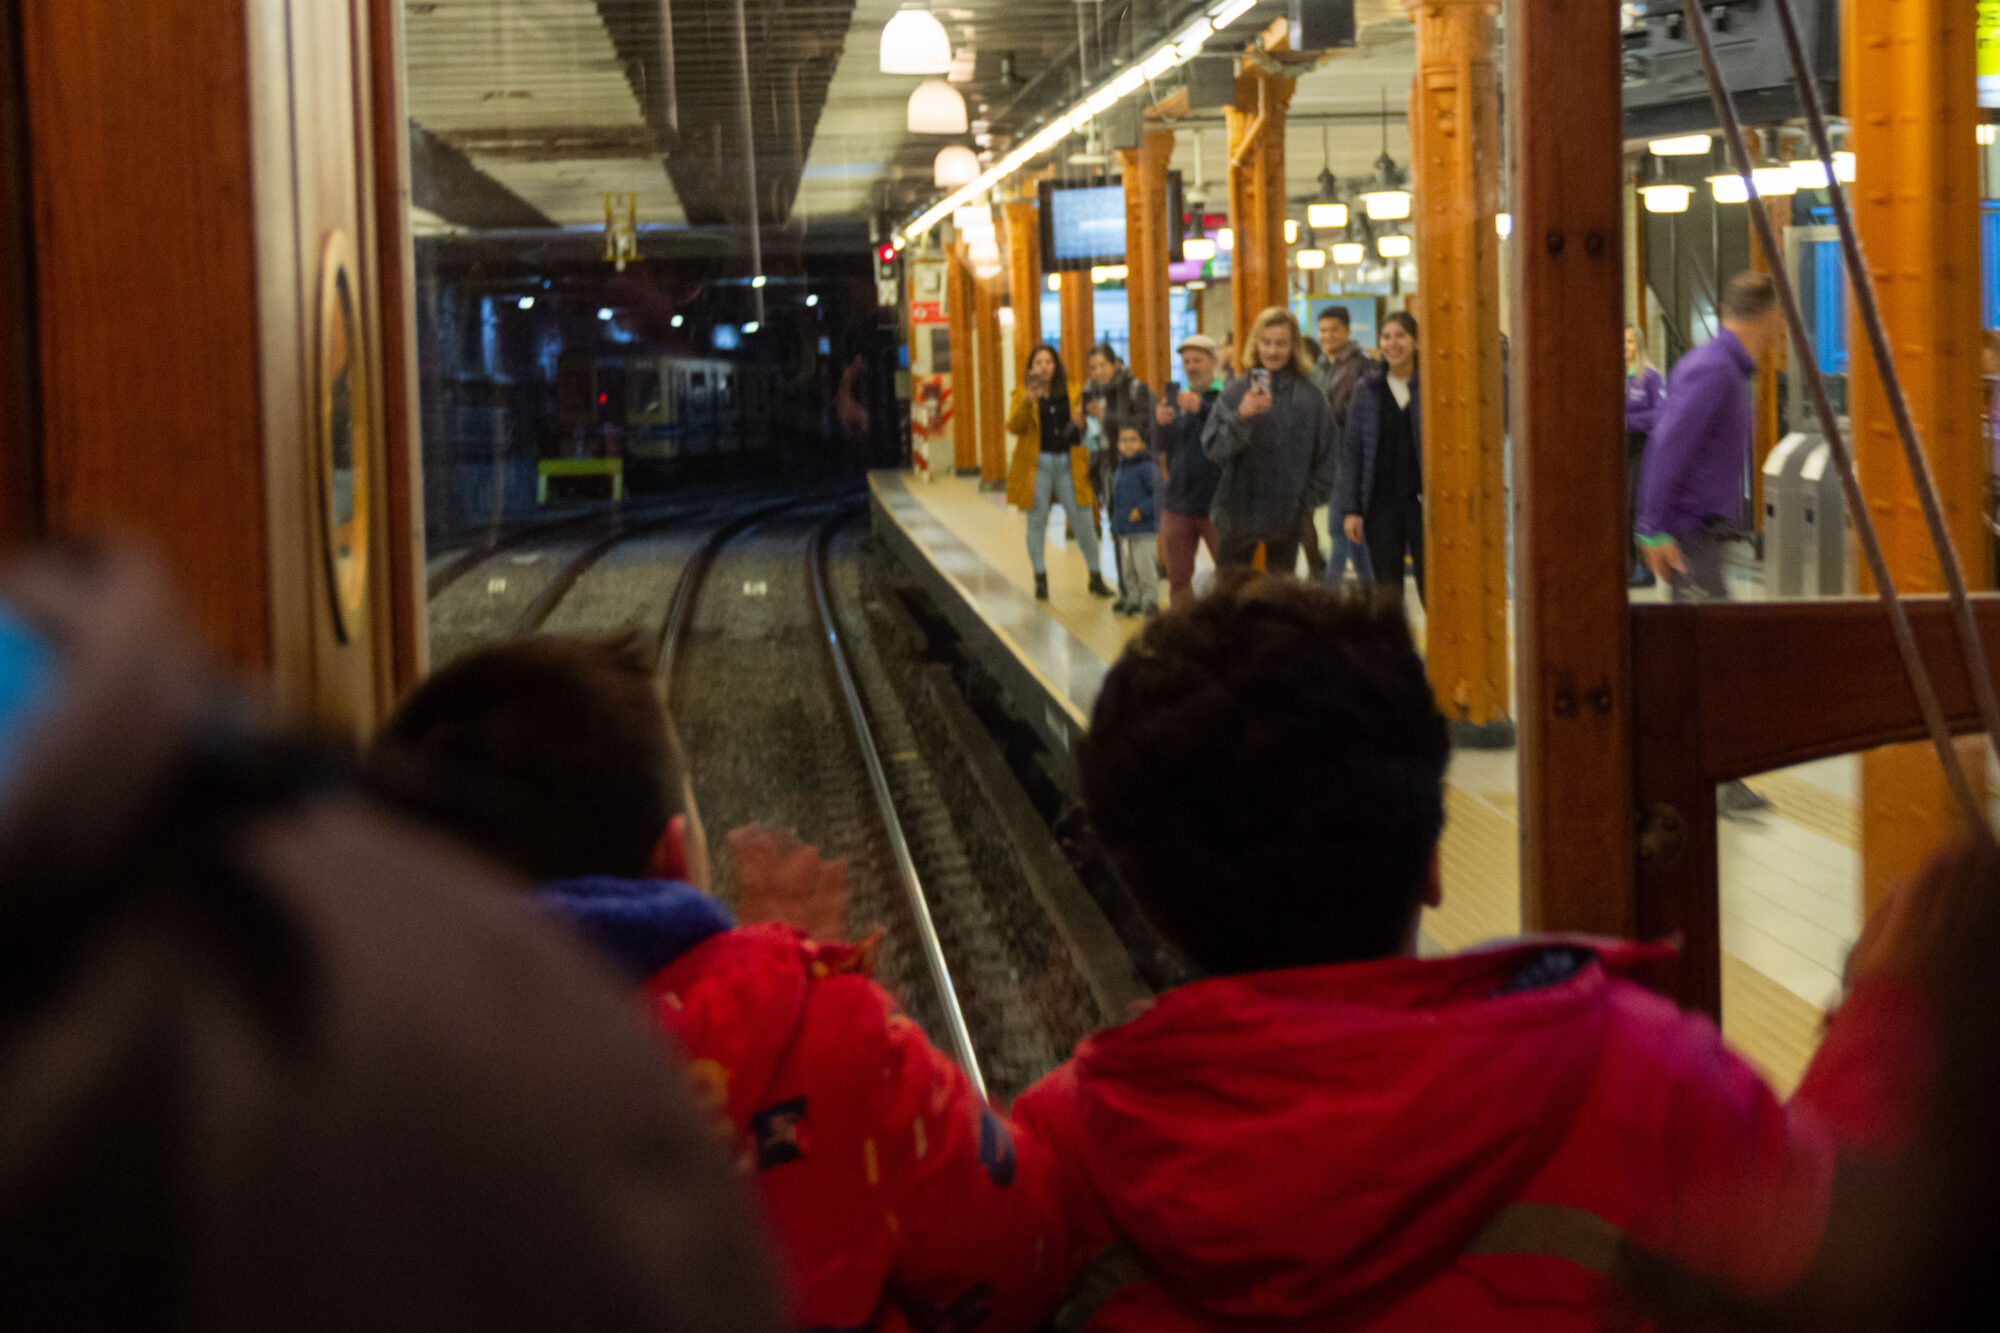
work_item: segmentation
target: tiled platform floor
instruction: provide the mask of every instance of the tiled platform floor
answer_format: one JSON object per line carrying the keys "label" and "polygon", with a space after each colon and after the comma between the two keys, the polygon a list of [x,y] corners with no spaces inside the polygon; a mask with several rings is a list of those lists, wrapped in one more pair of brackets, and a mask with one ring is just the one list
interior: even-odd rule
{"label": "tiled platform floor", "polygon": [[[1731,1042],[1787,1092],[1797,1082],[1816,1043],[1823,1009],[1837,994],[1841,964],[1859,929],[1858,762],[1845,757],[1754,779],[1752,785],[1773,800],[1773,810],[1750,821],[1721,821],[1719,829],[1723,891],[1724,1029]],[[1087,594],[1084,562],[1053,521],[1047,559],[1051,598],[1034,604],[1024,516],[970,480],[944,478],[926,483],[890,474],[877,477],[878,496],[923,531],[919,538],[965,596],[1001,624],[1013,652],[1032,661],[1037,676],[1065,694],[1066,711],[1086,717],[1102,673],[1138,626]],[[1453,757],[1442,855],[1445,903],[1424,918],[1425,947],[1449,951],[1519,931],[1518,774],[1515,753],[1465,751]]]}

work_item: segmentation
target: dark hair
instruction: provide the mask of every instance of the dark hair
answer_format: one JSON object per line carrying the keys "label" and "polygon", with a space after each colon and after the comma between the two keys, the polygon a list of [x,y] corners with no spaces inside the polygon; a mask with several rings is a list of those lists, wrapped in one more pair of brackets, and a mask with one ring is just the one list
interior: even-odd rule
{"label": "dark hair", "polygon": [[1066,373],[1059,350],[1049,343],[1038,343],[1029,349],[1027,358],[1023,365],[1023,379],[1026,371],[1032,366],[1035,356],[1044,350],[1050,354],[1054,368],[1050,383],[1050,400],[1058,400],[1066,404],[1068,400]]}
{"label": "dark hair", "polygon": [[1776,305],[1775,285],[1768,274],[1745,272],[1731,279],[1724,293],[1722,314],[1726,319],[1745,320],[1761,317]]}
{"label": "dark hair", "polygon": [[1113,347],[1107,342],[1101,342],[1094,345],[1088,350],[1087,357],[1094,356],[1100,356],[1115,365],[1121,365],[1122,361]]}
{"label": "dark hair", "polygon": [[1331,305],[1323,308],[1319,313],[1316,321],[1331,318],[1338,320],[1342,325],[1351,328],[1352,324],[1351,314],[1347,307],[1340,305]]}
{"label": "dark hair", "polygon": [[1443,820],[1443,777],[1449,753],[1448,734],[1402,612],[1386,600],[1233,570],[1210,596],[1155,620],[1132,641],[1106,678],[1078,757],[1086,805],[1104,850],[1155,926],[1212,974],[1379,958],[1396,954],[1425,891]]}
{"label": "dark hair", "polygon": [[456,660],[421,684],[384,727],[366,762],[370,784],[388,801],[453,832],[534,880],[600,875],[635,878],[645,874],[660,836],[674,816],[685,813],[685,769],[649,641],[635,634],[602,638],[539,636],[489,647]]}
{"label": "dark hair", "polygon": [[1402,325],[1413,341],[1420,341],[1418,323],[1415,317],[1406,311],[1399,311],[1389,312],[1384,321],[1384,325],[1393,324]]}

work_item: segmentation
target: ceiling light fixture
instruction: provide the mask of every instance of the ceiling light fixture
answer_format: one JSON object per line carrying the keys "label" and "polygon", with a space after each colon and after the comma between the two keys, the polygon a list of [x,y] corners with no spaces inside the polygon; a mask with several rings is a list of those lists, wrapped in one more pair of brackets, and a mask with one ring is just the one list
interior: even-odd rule
{"label": "ceiling light fixture", "polygon": [[536,298],[532,296],[525,296],[518,299],[517,306],[520,310],[529,310],[533,309],[536,303]]}
{"label": "ceiling light fixture", "polygon": [[1059,292],[1061,288],[1061,279],[1059,274],[1048,274],[1046,280],[1046,286],[1048,291],[1053,292]]}
{"label": "ceiling light fixture", "polygon": [[1715,201],[1722,204],[1739,204],[1746,203],[1750,196],[1749,182],[1747,178],[1733,174],[1724,174],[1709,177],[1708,181]]}
{"label": "ceiling light fixture", "polygon": [[1233,251],[1234,232],[1232,228],[1225,227],[1217,229],[1215,243],[1221,251]]}
{"label": "ceiling light fixture", "polygon": [[1662,157],[1677,156],[1696,156],[1708,154],[1712,150],[1713,139],[1710,134],[1701,133],[1653,140],[1648,147],[1653,155]]}
{"label": "ceiling light fixture", "polygon": [[1501,212],[1495,215],[1495,226],[1496,234],[1502,238],[1510,237],[1513,232],[1513,219],[1510,212]]}
{"label": "ceiling light fixture", "polygon": [[1191,237],[1184,240],[1182,248],[1185,261],[1192,262],[1206,262],[1214,257],[1218,248],[1216,241],[1203,237]]}
{"label": "ceiling light fixture", "polygon": [[1129,268],[1125,265],[1109,265],[1107,266],[1095,266],[1090,269],[1092,283],[1097,284],[1126,281]]}
{"label": "ceiling light fixture", "polygon": [[1856,178],[1856,161],[1855,154],[1849,151],[1840,151],[1833,154],[1833,166],[1835,179],[1844,183],[1853,183]]}
{"label": "ceiling light fixture", "polygon": [[945,75],[952,65],[952,53],[949,37],[943,25],[928,10],[918,7],[906,7],[895,13],[881,31],[879,53],[879,68],[881,73],[905,75]]}
{"label": "ceiling light fixture", "polygon": [[1297,219],[1285,218],[1283,225],[1284,240],[1286,244],[1295,244],[1299,238],[1300,224]]}
{"label": "ceiling light fixture", "polygon": [[1311,203],[1307,210],[1309,224],[1316,229],[1335,229],[1347,226],[1349,221],[1349,207],[1343,203]]}
{"label": "ceiling light fixture", "polygon": [[1827,189],[1831,186],[1832,176],[1827,164],[1816,158],[1804,158],[1789,162],[1788,169],[1797,188],[1809,190]]}
{"label": "ceiling light fixture", "polygon": [[976,178],[980,170],[977,156],[972,149],[962,145],[952,145],[941,149],[934,159],[933,172],[934,185],[945,188],[955,188],[966,184]]}
{"label": "ceiling light fixture", "polygon": [[[916,216],[890,238],[889,244],[899,252],[956,210],[980,198],[1035,159],[1048,152],[1069,135],[1086,127],[1098,114],[1146,85],[1145,66],[1170,46],[1178,63],[1192,58],[1215,32],[1250,11],[1261,0],[1219,0],[1207,14],[1187,27],[1171,42],[1151,49],[1065,113],[1038,130],[974,178]],[[927,11],[905,8],[890,24],[916,22],[905,15],[917,15],[929,20]],[[943,73],[949,66],[949,60],[933,69],[899,71],[914,73]],[[885,52],[890,34],[890,28],[884,28]]]}
{"label": "ceiling light fixture", "polygon": [[1799,186],[1791,168],[1781,167],[1761,167],[1753,170],[1752,179],[1758,195],[1763,198],[1786,197],[1796,194]]}
{"label": "ceiling light fixture", "polygon": [[906,119],[908,132],[915,134],[961,135],[968,132],[969,126],[965,102],[962,94],[942,79],[926,79],[913,91],[908,102]]}
{"label": "ceiling light fixture", "polygon": [[1413,200],[1409,191],[1403,188],[1403,176],[1388,151],[1389,122],[1385,88],[1381,95],[1381,125],[1382,151],[1376,162],[1376,188],[1362,195],[1365,212],[1371,220],[1402,220],[1411,217]]}
{"label": "ceiling light fixture", "polygon": [[1303,270],[1314,270],[1324,268],[1327,262],[1327,255],[1325,251],[1318,249],[1303,249],[1296,253],[1295,260],[1297,267]]}
{"label": "ceiling light fixture", "polygon": [[1642,187],[1640,191],[1646,211],[1656,214],[1680,214],[1688,211],[1694,191],[1690,186],[1678,184],[1664,184]]}
{"label": "ceiling light fixture", "polygon": [[1413,242],[1410,236],[1398,233],[1388,233],[1377,238],[1377,248],[1379,253],[1386,258],[1405,258],[1413,252]]}
{"label": "ceiling light fixture", "polygon": [[1336,265],[1358,265],[1366,261],[1366,246],[1358,242],[1345,242],[1334,245],[1331,249],[1331,258]]}

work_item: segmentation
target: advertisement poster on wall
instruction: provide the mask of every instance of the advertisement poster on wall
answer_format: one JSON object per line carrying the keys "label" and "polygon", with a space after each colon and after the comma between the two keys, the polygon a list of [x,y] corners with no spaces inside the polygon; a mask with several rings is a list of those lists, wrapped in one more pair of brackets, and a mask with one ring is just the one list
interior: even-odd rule
{"label": "advertisement poster on wall", "polygon": [[953,417],[952,370],[944,261],[919,258],[911,264],[910,285],[911,454],[913,471],[921,478],[932,479],[934,461],[949,476],[954,462],[951,422]]}
{"label": "advertisement poster on wall", "polygon": [[1979,104],[1984,107],[2000,107],[2000,0],[1978,0],[1976,23],[1977,43],[1978,94]]}

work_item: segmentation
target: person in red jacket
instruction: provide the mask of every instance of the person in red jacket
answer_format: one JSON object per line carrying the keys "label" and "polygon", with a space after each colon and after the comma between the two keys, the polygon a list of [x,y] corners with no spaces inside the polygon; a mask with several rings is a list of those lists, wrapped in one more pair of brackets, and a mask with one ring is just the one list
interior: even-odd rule
{"label": "person in red jacket", "polygon": [[787,836],[739,830],[732,838],[746,918],[784,917],[836,937],[824,940],[774,920],[741,926],[707,893],[708,853],[648,643],[546,636],[492,647],[454,662],[417,689],[386,727],[368,761],[374,787],[405,807],[451,829],[538,883],[539,905],[576,928],[623,968],[661,1028],[675,1038],[742,1170],[753,1178],[791,1279],[795,1322],[802,1328],[1032,1329],[1059,1298],[1066,1279],[1048,1236],[1050,1167],[1035,1145],[1021,1141],[871,977],[872,947],[838,941],[845,919],[845,870]]}
{"label": "person in red jacket", "polygon": [[1111,862],[1157,927],[1207,975],[1161,995],[1148,1012],[1083,1042],[1073,1058],[1015,1101],[1016,1125],[1056,1153],[1068,1220],[1064,1262],[1089,1266],[1060,1323],[1100,1330],[1565,1330],[1620,1326],[1637,1268],[1756,1295],[1777,1292],[1801,1276],[1820,1243],[1839,1152],[1888,1147],[1906,1130],[1918,1046],[1902,988],[1857,984],[1797,1096],[1782,1102],[1708,1022],[1626,978],[1663,949],[1578,939],[1532,939],[1451,957],[1417,958],[1420,909],[1440,901],[1438,866],[1448,735],[1400,610],[1287,580],[1245,575],[1148,626],[1108,674],[1078,756],[1087,808]]}

